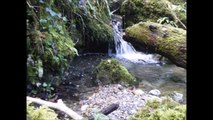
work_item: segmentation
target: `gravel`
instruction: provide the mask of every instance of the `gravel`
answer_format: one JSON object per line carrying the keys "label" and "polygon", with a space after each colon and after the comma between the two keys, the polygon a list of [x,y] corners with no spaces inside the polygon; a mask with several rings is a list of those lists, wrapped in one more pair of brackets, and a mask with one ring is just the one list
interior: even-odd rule
{"label": "gravel", "polygon": [[126,120],[131,117],[131,115],[135,114],[138,110],[144,106],[145,106],[146,101],[152,99],[157,99],[162,100],[158,97],[145,92],[140,89],[133,89],[126,87],[123,86],[119,84],[116,84],[112,85],[107,85],[99,88],[99,92],[95,93],[86,100],[84,100],[80,101],[81,106],[82,110],[81,112],[86,115],[89,116],[94,113],[94,111],[102,110],[102,109],[107,107],[112,104],[119,104],[119,105],[118,109],[114,111],[107,115],[108,116],[110,120]]}

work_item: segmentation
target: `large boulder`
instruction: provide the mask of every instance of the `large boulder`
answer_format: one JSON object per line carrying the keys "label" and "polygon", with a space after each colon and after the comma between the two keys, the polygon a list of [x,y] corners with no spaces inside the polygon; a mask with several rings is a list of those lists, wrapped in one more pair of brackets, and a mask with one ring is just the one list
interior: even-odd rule
{"label": "large boulder", "polygon": [[186,68],[186,51],[187,53],[186,44],[186,30],[156,23],[150,22],[141,22],[139,23],[134,25],[126,29],[124,39],[125,39],[133,44],[136,48],[136,49],[143,50],[147,49],[150,51],[160,54],[165,57],[172,61],[175,64],[180,67]]}
{"label": "large boulder", "polygon": [[96,67],[95,72],[94,70],[96,80],[102,84],[119,83],[119,82],[127,84],[134,84],[136,80],[136,79],[133,75],[129,73],[127,69],[118,61],[115,59],[110,59],[106,60],[101,61],[101,63]]}

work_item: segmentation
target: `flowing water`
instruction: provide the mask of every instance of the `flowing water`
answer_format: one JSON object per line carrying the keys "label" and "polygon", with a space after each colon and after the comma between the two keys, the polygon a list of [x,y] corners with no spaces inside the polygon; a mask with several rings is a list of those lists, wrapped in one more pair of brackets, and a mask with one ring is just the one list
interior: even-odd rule
{"label": "flowing water", "polygon": [[[169,95],[173,92],[176,91],[183,94],[186,101],[186,94],[186,70],[177,66],[173,64],[150,64],[136,63],[128,60],[122,59],[117,58],[116,55],[110,57],[106,54],[88,54],[77,57],[71,64],[69,71],[69,74],[66,79],[68,82],[69,80],[80,88],[77,90],[83,93],[87,93],[87,91],[94,91],[91,89],[95,88],[93,81],[92,72],[96,66],[100,63],[101,60],[103,60],[114,57],[118,60],[128,69],[130,73],[134,75],[139,83],[136,87],[141,89],[147,92],[151,90],[152,89],[159,89],[162,93],[162,95]],[[81,95],[82,99],[86,97]]]}
{"label": "flowing water", "polygon": [[160,62],[156,60],[152,57],[154,56],[150,54],[144,54],[143,52],[139,52],[135,50],[135,48],[130,44],[132,43],[129,43],[124,40],[123,39],[123,32],[121,28],[122,28],[121,23],[118,21],[114,21],[112,22],[113,24],[113,30],[115,46],[116,53],[116,57],[122,59],[122,58],[132,61],[130,62],[139,63],[147,64],[152,63],[158,63]]}
{"label": "flowing water", "polygon": [[[68,90],[63,92],[67,94],[64,97],[65,102],[70,105],[70,107],[77,111],[79,110],[79,101],[87,99],[95,92],[97,92],[98,88],[94,83],[93,74],[92,72],[94,69],[100,62],[102,60],[110,58],[115,58],[121,62],[129,71],[131,73],[135,76],[139,84],[136,87],[141,89],[146,92],[148,92],[153,89],[159,89],[163,95],[171,95],[172,92],[176,91],[183,94],[184,99],[184,103],[186,103],[186,70],[175,65],[170,63],[163,62],[163,64],[159,64],[160,62],[151,54],[145,54],[142,52],[136,51],[132,45],[124,40],[122,34],[121,23],[114,21],[113,24],[113,28],[115,44],[116,54],[111,55],[94,53],[81,55],[75,58],[71,64],[66,76],[65,75],[64,81],[72,84],[67,86],[69,87],[73,85],[70,90],[70,94]],[[77,97],[76,101],[70,98]]]}
{"label": "flowing water", "polygon": [[172,64],[165,64],[165,62],[164,61],[163,65],[158,64],[161,63],[151,54],[144,54],[146,53],[136,51],[134,47],[129,43],[124,40],[123,39],[122,27],[120,22],[118,21],[113,21],[113,29],[115,46],[116,54],[116,58],[121,61],[123,65],[133,74],[134,74],[139,82],[139,86],[138,87],[143,89],[144,90],[148,91],[152,89],[158,89],[162,91],[164,96],[165,95],[170,95],[173,91],[177,91],[183,94],[185,99],[186,97],[186,70],[182,68],[176,66]]}

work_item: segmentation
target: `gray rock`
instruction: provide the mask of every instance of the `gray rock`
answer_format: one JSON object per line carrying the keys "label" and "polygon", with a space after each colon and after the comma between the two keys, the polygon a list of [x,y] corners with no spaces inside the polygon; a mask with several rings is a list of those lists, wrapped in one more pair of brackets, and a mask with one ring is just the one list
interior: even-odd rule
{"label": "gray rock", "polygon": [[157,96],[160,96],[161,92],[159,91],[160,90],[154,89],[150,91],[149,90],[149,94]]}
{"label": "gray rock", "polygon": [[143,92],[141,89],[137,89],[132,92],[136,95],[140,95],[144,94],[144,90]]}
{"label": "gray rock", "polygon": [[180,103],[183,102],[183,94],[179,93],[175,91],[174,92],[172,97],[173,99],[174,100]]}
{"label": "gray rock", "polygon": [[83,112],[87,111],[85,110],[90,106],[88,105],[82,105],[81,107],[81,111]]}

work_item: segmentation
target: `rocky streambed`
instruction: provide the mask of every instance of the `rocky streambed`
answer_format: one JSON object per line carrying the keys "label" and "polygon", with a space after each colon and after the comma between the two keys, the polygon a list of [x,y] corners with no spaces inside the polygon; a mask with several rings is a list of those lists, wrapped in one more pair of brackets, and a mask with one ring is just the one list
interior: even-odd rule
{"label": "rocky streambed", "polygon": [[[99,64],[101,60],[108,59],[108,56],[98,54],[100,55],[86,55],[76,58],[71,66],[64,79],[65,84],[61,86],[61,89],[57,92],[61,94],[58,98],[63,100],[65,104],[79,114],[83,116],[89,116],[94,113],[103,109],[114,103],[119,104],[119,108],[108,115],[109,119],[114,120],[126,120],[130,117],[145,105],[147,100],[154,99],[160,100],[167,96],[173,97],[172,98],[177,101],[185,104],[186,100],[185,85],[186,87],[186,79],[184,70],[177,67],[173,65],[146,65],[130,63],[126,61],[121,61],[124,66],[132,73],[138,78],[136,79],[140,81],[139,86],[133,87],[124,86],[119,84],[114,84],[102,86],[95,85],[92,76],[92,72],[95,67]],[[70,118],[63,114],[60,120],[70,120]],[[169,92],[168,94],[165,92]]]}
{"label": "rocky streambed", "polygon": [[[119,105],[118,109],[107,115],[109,119],[110,120],[127,120],[134,114],[144,106],[148,100],[152,100],[154,99],[161,100],[167,97],[168,96],[161,96],[161,92],[159,90],[155,89],[146,92],[141,89],[137,89],[133,87],[129,87],[118,84],[110,84],[112,85],[107,85],[99,87],[98,90],[96,88],[96,92],[86,98],[79,101],[74,104],[70,101],[66,101],[66,104],[70,104],[69,108],[71,108],[79,114],[83,115],[84,116],[88,116],[88,117],[109,106],[112,104],[117,104]],[[171,96],[172,99],[180,103],[183,102],[183,95],[180,93],[174,92],[173,96]]]}

